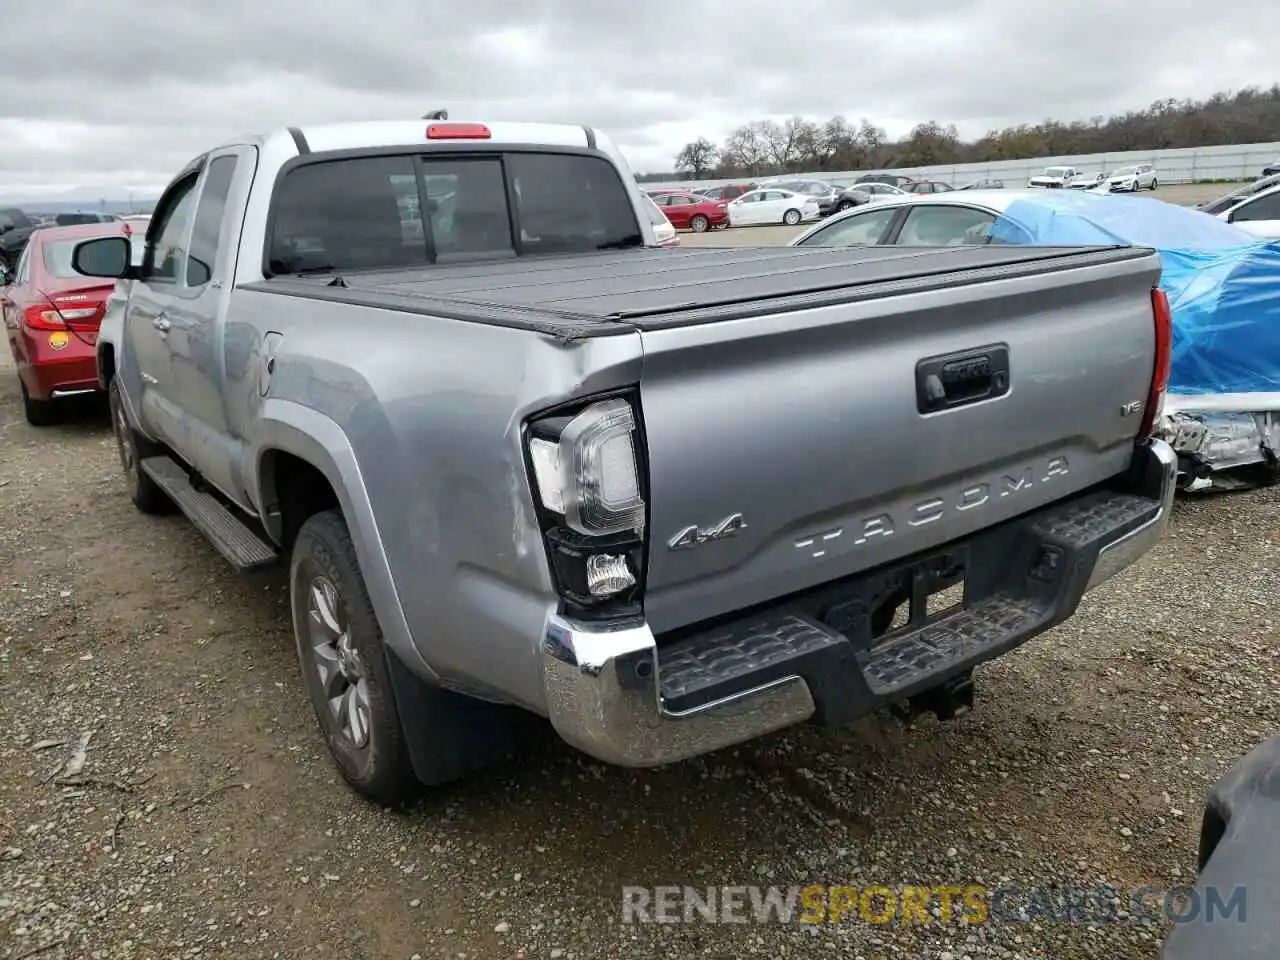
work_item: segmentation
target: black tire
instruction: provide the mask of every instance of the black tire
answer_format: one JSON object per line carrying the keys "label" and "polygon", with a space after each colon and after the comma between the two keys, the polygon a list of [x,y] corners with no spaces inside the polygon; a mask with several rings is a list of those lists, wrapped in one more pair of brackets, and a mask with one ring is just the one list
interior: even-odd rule
{"label": "black tire", "polygon": [[694,215],[690,221],[690,228],[693,232],[698,233],[706,232],[710,226],[709,219],[702,215]]}
{"label": "black tire", "polygon": [[1157,190],[1158,180],[1154,177],[1150,188],[1153,192]]}
{"label": "black tire", "polygon": [[118,379],[113,377],[108,386],[108,401],[117,450],[131,500],[139,511],[145,514],[158,515],[172,513],[176,506],[169,497],[141,467],[141,461],[149,457],[164,454],[163,449],[138,433],[129,421],[118,386]]}
{"label": "black tire", "polygon": [[54,401],[37,400],[31,397],[25,383],[20,379],[21,394],[25,418],[31,426],[44,427],[55,425],[60,421],[60,410]]}
{"label": "black tire", "polygon": [[855,205],[852,201],[844,200],[837,205],[837,212],[844,212],[854,207]]}
{"label": "black tire", "polygon": [[799,211],[794,209],[789,209],[784,213],[783,220],[784,224],[788,226],[794,226],[800,223],[801,219],[801,215]]}
{"label": "black tire", "polygon": [[[354,546],[340,511],[333,509],[312,515],[303,524],[294,543],[290,563],[290,593],[295,639],[303,677],[318,723],[344,780],[361,795],[384,806],[399,807],[416,797],[423,788],[413,770],[408,744],[398,715],[380,629],[359,568]],[[335,636],[346,639],[346,652],[335,659],[326,656],[322,648],[341,649],[342,643],[319,644],[323,631],[312,632],[313,611],[318,611],[327,585],[333,587],[340,607],[328,606],[340,628]],[[349,726],[330,707],[330,695],[339,684],[345,706],[337,708],[364,718]],[[363,734],[363,742],[357,742],[351,728]],[[326,691],[325,669],[331,681]]]}

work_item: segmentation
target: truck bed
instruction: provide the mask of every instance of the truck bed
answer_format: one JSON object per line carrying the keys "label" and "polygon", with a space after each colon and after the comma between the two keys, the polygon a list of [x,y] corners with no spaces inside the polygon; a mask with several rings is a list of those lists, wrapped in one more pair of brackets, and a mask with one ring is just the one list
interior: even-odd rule
{"label": "truck bed", "polygon": [[260,291],[540,330],[566,337],[596,336],[740,318],[788,309],[809,308],[994,280],[1008,279],[1151,256],[1149,249],[1125,247],[1050,247],[994,245],[978,247],[929,248],[879,247],[835,248],[738,247],[664,250],[648,249],[539,258],[507,258],[488,262],[357,273],[343,276],[279,277],[241,287]]}

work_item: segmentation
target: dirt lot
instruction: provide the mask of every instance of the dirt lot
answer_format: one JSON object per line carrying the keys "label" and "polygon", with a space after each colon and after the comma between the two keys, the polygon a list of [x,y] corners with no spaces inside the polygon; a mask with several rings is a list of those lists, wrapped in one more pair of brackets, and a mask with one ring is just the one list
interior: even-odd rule
{"label": "dirt lot", "polygon": [[[298,678],[280,577],[238,578],[181,518],[144,518],[127,502],[102,406],[87,403],[65,426],[37,431],[23,422],[12,368],[0,368],[0,739],[0,957],[81,958],[547,958],[553,960],[700,957],[1107,958],[1154,957],[1162,928],[1138,923],[926,923],[754,924],[622,925],[623,885],[1010,884],[1022,887],[1172,885],[1192,878],[1200,801],[1209,782],[1277,725],[1277,490],[1182,503],[1169,538],[1157,551],[1090,598],[1071,622],[979,672],[978,709],[948,726],[876,716],[833,734],[804,729],[663,771],[635,773],[589,763],[548,736],[527,759],[429,797],[408,813],[386,813],[356,798],[334,775]],[[87,735],[84,770],[69,778],[58,773]]]}
{"label": "dirt lot", "polygon": [[[747,246],[784,244],[814,224],[808,223],[795,228],[783,226],[745,227],[729,230],[719,230],[704,234],[681,233],[681,244],[702,246]],[[1137,196],[1144,198],[1154,197],[1170,202],[1185,205],[1191,205],[1219,197],[1233,189],[1237,185],[1225,184],[1180,184],[1160,186],[1154,193],[1144,191]]]}

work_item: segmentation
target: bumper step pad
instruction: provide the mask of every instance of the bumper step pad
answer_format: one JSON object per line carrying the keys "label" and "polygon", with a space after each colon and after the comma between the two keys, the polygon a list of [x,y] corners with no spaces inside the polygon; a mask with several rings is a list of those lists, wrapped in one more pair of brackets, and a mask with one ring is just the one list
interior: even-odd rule
{"label": "bumper step pad", "polygon": [[[658,645],[658,680],[663,709],[673,713],[698,710],[721,700],[798,676],[806,680],[818,703],[819,715],[839,721],[924,692],[1022,643],[1070,615],[1078,603],[1104,546],[1124,537],[1160,514],[1161,502],[1132,494],[1102,491],[1088,494],[1021,518],[970,541],[971,556],[986,566],[968,571],[969,581],[986,587],[963,608],[915,628],[876,639],[840,631],[821,622],[801,598],[773,610]],[[853,597],[885,574],[875,570],[848,584]],[[903,563],[903,569],[931,562],[928,556]],[[842,704],[822,703],[835,699],[856,701]]]}

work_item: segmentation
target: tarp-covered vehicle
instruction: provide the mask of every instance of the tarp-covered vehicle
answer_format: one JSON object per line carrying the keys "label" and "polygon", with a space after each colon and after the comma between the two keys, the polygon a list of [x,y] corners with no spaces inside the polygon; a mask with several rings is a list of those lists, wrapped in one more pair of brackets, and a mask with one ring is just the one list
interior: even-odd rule
{"label": "tarp-covered vehicle", "polygon": [[989,229],[992,242],[1049,245],[1094,245],[1111,243],[1149,247],[1159,251],[1163,268],[1161,283],[1169,298],[1174,318],[1172,370],[1160,431],[1178,452],[1182,485],[1190,489],[1235,488],[1280,478],[1280,242],[1262,241],[1201,211],[1143,198],[1046,191],[1037,197],[1013,201]]}

